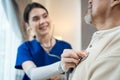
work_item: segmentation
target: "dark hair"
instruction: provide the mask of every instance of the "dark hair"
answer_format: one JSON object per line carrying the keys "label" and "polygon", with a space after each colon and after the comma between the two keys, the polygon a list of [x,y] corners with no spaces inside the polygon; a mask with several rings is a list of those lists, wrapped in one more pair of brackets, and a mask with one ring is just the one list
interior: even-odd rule
{"label": "dark hair", "polygon": [[40,8],[44,9],[48,14],[48,11],[44,6],[39,3],[34,3],[36,2],[29,4],[28,4],[25,9],[24,12],[24,21],[28,23],[29,19],[29,15],[30,11],[34,8]]}

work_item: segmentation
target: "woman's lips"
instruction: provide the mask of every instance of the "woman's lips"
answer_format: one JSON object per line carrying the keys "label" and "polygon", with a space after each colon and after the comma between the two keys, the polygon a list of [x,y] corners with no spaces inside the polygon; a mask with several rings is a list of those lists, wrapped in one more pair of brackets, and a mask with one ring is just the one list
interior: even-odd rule
{"label": "woman's lips", "polygon": [[44,27],[41,27],[38,29],[43,31],[47,29],[47,26],[42,26]]}

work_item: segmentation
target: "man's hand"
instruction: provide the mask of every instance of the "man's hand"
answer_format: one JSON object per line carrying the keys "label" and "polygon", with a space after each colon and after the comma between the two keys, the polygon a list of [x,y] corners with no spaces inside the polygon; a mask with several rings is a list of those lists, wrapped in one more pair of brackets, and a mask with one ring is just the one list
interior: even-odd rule
{"label": "man's hand", "polygon": [[75,68],[78,64],[80,61],[80,59],[88,55],[87,54],[85,51],[78,51],[70,49],[65,49],[62,54],[61,57],[61,61],[62,69],[66,72],[71,68]]}

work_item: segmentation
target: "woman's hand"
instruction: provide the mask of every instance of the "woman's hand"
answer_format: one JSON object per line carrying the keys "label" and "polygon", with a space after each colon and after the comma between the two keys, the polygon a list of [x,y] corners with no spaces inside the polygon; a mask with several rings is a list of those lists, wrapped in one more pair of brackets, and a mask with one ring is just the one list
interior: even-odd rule
{"label": "woman's hand", "polygon": [[62,69],[66,72],[71,68],[75,68],[77,66],[81,59],[82,58],[88,55],[87,54],[85,51],[78,51],[70,49],[65,49],[62,54],[61,57],[61,63]]}

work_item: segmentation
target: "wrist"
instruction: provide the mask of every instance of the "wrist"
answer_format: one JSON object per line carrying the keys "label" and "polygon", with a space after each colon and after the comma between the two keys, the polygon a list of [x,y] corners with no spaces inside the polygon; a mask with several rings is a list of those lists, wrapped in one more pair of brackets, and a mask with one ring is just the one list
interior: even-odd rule
{"label": "wrist", "polygon": [[62,62],[59,62],[59,66],[58,67],[59,73],[64,73],[65,71],[61,63]]}

